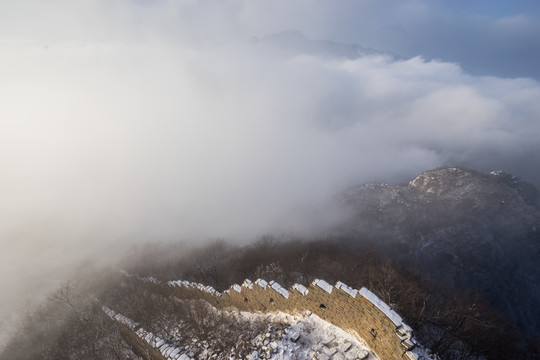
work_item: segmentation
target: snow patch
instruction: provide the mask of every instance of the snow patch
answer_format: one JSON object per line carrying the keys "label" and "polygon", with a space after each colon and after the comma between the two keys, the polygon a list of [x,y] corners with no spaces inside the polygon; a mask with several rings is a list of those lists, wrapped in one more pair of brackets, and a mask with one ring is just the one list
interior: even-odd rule
{"label": "snow patch", "polygon": [[336,288],[340,289],[348,294],[352,297],[355,298],[358,292],[358,290],[356,289],[354,289],[339,281],[338,281],[335,286]]}
{"label": "snow patch", "polygon": [[312,284],[317,286],[319,287],[328,293],[331,294],[333,288],[330,284],[323,280],[317,279],[315,280],[314,280]]}
{"label": "snow patch", "polygon": [[272,281],[269,283],[272,289],[273,289],[284,297],[288,299],[289,295],[289,291],[282,287],[281,285],[274,281]]}
{"label": "snow patch", "polygon": [[259,285],[260,287],[264,289],[268,286],[268,282],[262,279],[257,279],[255,282],[255,284]]}
{"label": "snow patch", "polygon": [[253,282],[251,280],[247,279],[245,279],[242,285],[244,287],[251,289],[253,289]]}
{"label": "snow patch", "polygon": [[297,284],[294,284],[292,288],[297,291],[304,296],[308,294],[309,290],[304,285],[296,283]]}

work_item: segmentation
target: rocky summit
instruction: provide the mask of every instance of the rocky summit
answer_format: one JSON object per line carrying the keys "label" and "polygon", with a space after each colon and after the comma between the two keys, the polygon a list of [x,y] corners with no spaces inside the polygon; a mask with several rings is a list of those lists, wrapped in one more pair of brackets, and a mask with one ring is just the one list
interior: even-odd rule
{"label": "rocky summit", "polygon": [[407,184],[391,185],[370,183],[351,188],[344,192],[338,200],[350,210],[350,217],[338,230],[345,238],[356,243],[369,243],[410,267],[418,269],[435,279],[457,288],[469,288],[480,292],[494,305],[511,317],[521,329],[532,334],[540,333],[540,248],[540,215],[537,189],[519,178],[501,171],[496,171],[486,174],[462,168],[439,168],[421,174]]}

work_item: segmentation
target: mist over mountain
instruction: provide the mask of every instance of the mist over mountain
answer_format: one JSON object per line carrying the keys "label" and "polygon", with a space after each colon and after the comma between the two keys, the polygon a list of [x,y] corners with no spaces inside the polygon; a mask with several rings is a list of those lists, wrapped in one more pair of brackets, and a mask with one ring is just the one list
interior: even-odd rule
{"label": "mist over mountain", "polygon": [[288,30],[268,35],[261,37],[254,37],[249,41],[256,47],[291,56],[304,54],[326,58],[343,58],[352,60],[371,55],[389,56],[397,61],[400,57],[391,53],[364,47],[357,44],[347,44],[336,42],[329,40],[314,40],[307,37],[300,30]]}
{"label": "mist over mountain", "polygon": [[370,183],[349,189],[341,195],[340,201],[352,210],[353,216],[339,231],[360,243],[370,243],[411,268],[417,268],[437,280],[454,287],[476,289],[513,319],[524,330],[537,335],[540,331],[540,268],[540,212],[538,208],[538,192],[535,187],[512,175],[499,171],[484,174],[463,168],[440,168],[422,173],[408,183],[394,186],[376,183]]}

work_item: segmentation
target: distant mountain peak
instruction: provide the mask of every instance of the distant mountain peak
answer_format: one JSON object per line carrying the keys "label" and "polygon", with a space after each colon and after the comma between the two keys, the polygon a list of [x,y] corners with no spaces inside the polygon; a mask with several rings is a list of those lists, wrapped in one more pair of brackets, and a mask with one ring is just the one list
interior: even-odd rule
{"label": "distant mountain peak", "polygon": [[[347,189],[339,199],[351,212],[350,218],[337,231],[351,242],[357,241],[370,243],[399,260],[425,271],[430,276],[451,285],[479,290],[498,307],[509,315],[522,329],[532,332],[540,332],[540,290],[535,279],[540,279],[540,232],[540,212],[537,206],[538,190],[532,185],[515,176],[500,170],[486,174],[460,167],[445,167],[423,172],[406,184],[387,186],[379,184],[366,184]],[[515,298],[514,293],[521,293],[523,297]]]}
{"label": "distant mountain peak", "polygon": [[440,191],[449,190],[448,187],[453,188],[457,186],[464,186],[474,181],[478,181],[482,176],[478,173],[467,169],[455,167],[449,167],[445,168],[439,168],[421,173],[416,178],[409,182],[408,186],[417,189],[422,189],[425,191],[433,192],[433,188]]}
{"label": "distant mountain peak", "polygon": [[300,31],[296,29],[290,29],[283,31],[279,32],[266,36],[265,39],[275,39],[292,40],[305,41],[309,41],[309,39]]}
{"label": "distant mountain peak", "polygon": [[264,49],[287,55],[295,55],[302,54],[311,55],[334,58],[341,58],[354,59],[369,55],[380,55],[389,56],[393,58],[401,58],[394,54],[390,53],[363,47],[357,44],[347,44],[336,42],[329,40],[317,40],[308,38],[305,34],[298,30],[294,29],[287,30],[267,35],[260,38],[256,37],[251,39],[251,43]]}

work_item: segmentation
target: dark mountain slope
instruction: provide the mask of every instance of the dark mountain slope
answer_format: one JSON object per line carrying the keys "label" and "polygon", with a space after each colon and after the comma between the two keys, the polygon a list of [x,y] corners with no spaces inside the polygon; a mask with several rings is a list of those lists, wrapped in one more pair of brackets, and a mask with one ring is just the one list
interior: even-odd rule
{"label": "dark mountain slope", "polygon": [[537,205],[539,192],[531,185],[504,172],[493,172],[487,175],[461,168],[441,168],[423,173],[407,184],[392,186],[381,184],[367,184],[352,188],[342,194],[340,201],[352,210],[352,216],[340,229],[341,234],[356,241],[372,243],[409,267],[413,267],[450,286],[476,289],[482,292],[493,304],[511,317],[521,329],[533,334],[540,333],[540,215]]}

